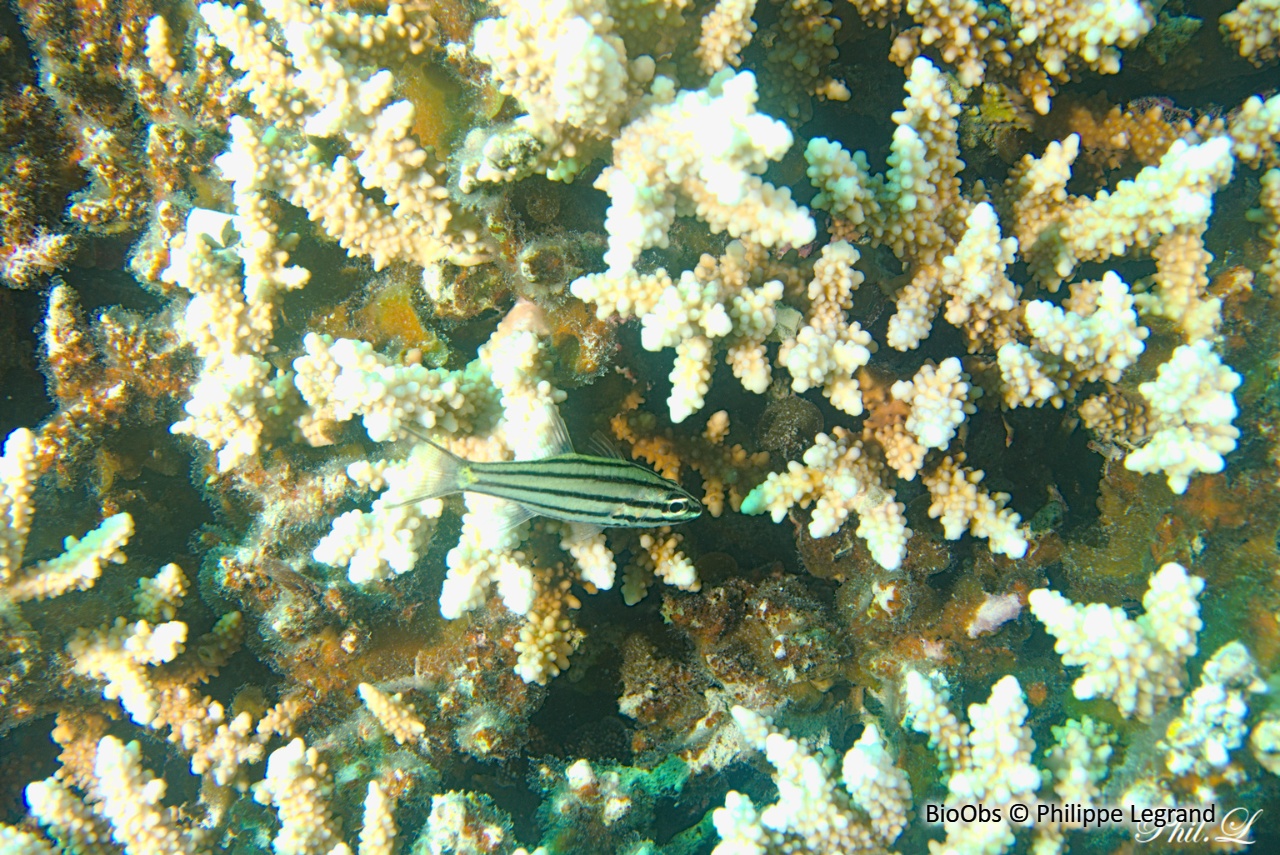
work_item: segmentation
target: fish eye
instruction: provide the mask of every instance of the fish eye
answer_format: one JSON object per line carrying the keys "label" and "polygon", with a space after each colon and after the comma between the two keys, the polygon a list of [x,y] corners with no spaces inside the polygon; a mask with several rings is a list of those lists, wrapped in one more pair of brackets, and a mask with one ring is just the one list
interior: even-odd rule
{"label": "fish eye", "polygon": [[687,500],[683,498],[676,498],[669,501],[667,508],[667,512],[671,514],[680,514],[685,512],[689,509],[689,504]]}

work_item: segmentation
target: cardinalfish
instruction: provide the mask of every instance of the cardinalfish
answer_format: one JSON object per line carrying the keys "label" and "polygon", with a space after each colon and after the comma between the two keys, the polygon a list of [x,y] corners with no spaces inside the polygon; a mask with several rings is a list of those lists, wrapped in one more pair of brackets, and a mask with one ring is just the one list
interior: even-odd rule
{"label": "cardinalfish", "polygon": [[410,502],[417,502],[461,492],[474,492],[509,501],[522,510],[521,517],[544,516],[592,529],[611,527],[645,528],[684,522],[697,518],[703,510],[699,501],[677,484],[636,463],[612,456],[573,453],[559,419],[560,452],[536,459],[492,462],[467,461],[423,437],[432,450],[422,460],[423,473],[419,493]]}

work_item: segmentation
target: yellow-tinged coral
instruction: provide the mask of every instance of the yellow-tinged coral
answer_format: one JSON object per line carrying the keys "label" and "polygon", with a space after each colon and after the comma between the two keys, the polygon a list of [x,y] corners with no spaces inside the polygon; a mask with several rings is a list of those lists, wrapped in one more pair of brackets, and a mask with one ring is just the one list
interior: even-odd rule
{"label": "yellow-tinged coral", "polygon": [[1212,208],[1211,195],[1231,179],[1233,166],[1231,138],[1220,136],[1195,145],[1177,139],[1160,159],[1159,165],[1145,167],[1133,180],[1120,182],[1113,193],[1103,190],[1092,200],[1069,197],[1064,190],[1070,167],[1078,152],[1079,139],[1072,134],[1059,148],[1051,147],[1042,162],[1027,156],[1022,171],[1010,180],[1021,197],[1014,203],[1020,220],[1033,211],[1053,211],[1046,220],[1033,214],[1037,223],[1019,234],[1019,242],[1036,277],[1053,291],[1084,261],[1104,261],[1134,248],[1142,249],[1175,232],[1203,234]]}
{"label": "yellow-tinged coral", "polygon": [[967,531],[975,537],[988,539],[991,552],[1017,558],[1024,557],[1028,545],[1027,534],[1017,513],[1005,507],[1010,497],[1003,493],[991,493],[979,486],[985,473],[964,467],[965,457],[963,453],[954,457],[948,456],[934,469],[921,477],[932,498],[928,511],[930,517],[941,521],[946,539],[957,540]]}
{"label": "yellow-tinged coral", "polygon": [[358,693],[362,701],[386,732],[394,738],[398,744],[406,744],[415,745],[419,743],[426,729],[414,706],[404,701],[401,693],[389,694],[367,683],[361,683],[358,687]]}
{"label": "yellow-tinged coral", "polygon": [[[794,139],[784,124],[757,112],[756,78],[750,73],[731,74],[726,71],[715,75],[705,90],[673,92],[669,87],[655,95],[648,110],[624,128],[614,147],[614,163],[603,172],[594,185],[610,195],[612,202],[605,221],[611,243],[604,259],[613,275],[620,275],[630,268],[641,251],[652,246],[666,246],[676,204],[691,205],[714,233],[725,232],[767,246],[809,244],[816,232],[807,210],[792,201],[790,191],[765,182],[758,177],[770,161],[782,158]],[[677,144],[656,150],[646,140],[666,137]],[[707,138],[702,132],[710,122],[728,139]]]}
{"label": "yellow-tinged coral", "polygon": [[1056,84],[1071,81],[1082,65],[1104,75],[1120,72],[1120,49],[1132,45],[1148,33],[1155,21],[1144,0],[1114,0],[1082,6],[1038,0],[1015,0],[1005,7],[988,5],[970,0],[943,0],[927,3],[905,3],[900,0],[855,0],[854,7],[873,25],[883,27],[905,10],[918,26],[902,29],[893,42],[889,58],[901,65],[908,65],[932,47],[947,63],[955,65],[961,85],[971,88],[991,78],[1012,80],[1040,114],[1048,113]]}
{"label": "yellow-tinged coral", "polygon": [[807,121],[810,114],[809,97],[815,97],[820,100],[848,101],[852,93],[843,80],[830,74],[831,63],[839,56],[835,38],[843,25],[841,19],[833,14],[833,4],[827,0],[771,0],[779,7],[776,23],[759,39],[770,47],[765,64],[769,72],[767,97],[782,108],[793,121]]}
{"label": "yellow-tinged coral", "polygon": [[1029,301],[1023,307],[1023,319],[1031,339],[1031,346],[1014,341],[1004,344],[997,354],[1005,389],[1005,401],[1008,406],[1039,406],[1048,401],[1058,408],[1081,384],[1104,379],[1114,383],[1142,355],[1148,330],[1138,325],[1134,299],[1124,282],[1114,272],[1108,272],[1100,282],[1077,282],[1071,286],[1071,295],[1062,308],[1042,300]]}
{"label": "yellow-tinged coral", "polygon": [[688,591],[698,591],[701,587],[694,564],[679,548],[683,539],[681,535],[672,533],[670,527],[665,526],[656,530],[656,534],[644,533],[638,539],[640,549],[635,553],[633,563],[625,569],[622,590],[624,601],[629,605],[633,605],[643,599],[653,579],[657,577],[667,584]]}
{"label": "yellow-tinged coral", "polygon": [[1166,475],[1170,489],[1178,495],[1186,491],[1190,477],[1198,473],[1220,471],[1226,463],[1222,456],[1234,450],[1239,431],[1232,423],[1238,412],[1232,394],[1241,382],[1241,376],[1222,363],[1206,339],[1176,348],[1168,361],[1159,366],[1156,379],[1140,384],[1139,388],[1152,417],[1148,425],[1150,436],[1145,444],[1125,458],[1125,468],[1142,473],[1160,472]]}
{"label": "yellow-tinged coral", "polygon": [[[789,853],[799,840],[807,851],[884,853],[902,830],[912,798],[906,774],[894,764],[893,757],[886,752],[874,725],[869,726],[862,739],[844,757],[843,788],[838,788],[820,759],[803,743],[773,729],[769,719],[738,705],[731,712],[748,745],[763,752],[775,771],[773,776],[778,788],[778,801],[758,812],[749,796],[731,790],[726,796],[724,806],[713,811],[713,821],[722,840],[712,855],[731,855],[738,852]],[[864,774],[864,764],[873,766],[879,774]]]}
{"label": "yellow-tinged coral", "polygon": [[121,548],[128,542],[134,531],[133,519],[126,512],[112,516],[82,538],[68,536],[64,542],[65,553],[55,558],[38,562],[23,570],[22,560],[34,512],[33,494],[38,473],[35,436],[28,429],[18,429],[7,437],[0,461],[0,600],[11,603],[55,597],[73,590],[84,590],[93,586],[105,563],[122,563],[126,560]]}
{"label": "yellow-tinged coral", "polygon": [[929,265],[960,232],[970,206],[960,194],[959,171],[964,167],[959,155],[956,117],[960,111],[940,72],[927,59],[919,58],[910,67],[903,109],[893,114],[895,128],[888,170],[883,176],[870,174],[865,154],[850,155],[836,143],[819,137],[811,140],[805,152],[810,180],[821,190],[813,205],[826,209],[838,218],[836,230],[856,235],[867,235],[874,243],[888,245],[898,257]]}
{"label": "yellow-tinged coral", "polygon": [[1228,130],[1232,143],[1233,152],[1239,160],[1254,168],[1260,165],[1274,166],[1280,163],[1280,93],[1264,100],[1256,95],[1250,96],[1230,118]]}
{"label": "yellow-tinged coral", "polygon": [[567,612],[580,607],[580,602],[570,591],[571,581],[552,571],[535,569],[533,576],[533,594],[515,649],[518,656],[516,672],[526,682],[544,684],[570,665],[568,657],[582,641],[583,635]]}
{"label": "yellow-tinged coral", "polygon": [[1224,36],[1236,44],[1239,54],[1255,65],[1260,67],[1274,61],[1280,57],[1280,3],[1275,0],[1243,0],[1234,9],[1220,17],[1219,24]]}
{"label": "yellow-tinged coral", "polygon": [[[248,217],[266,191],[275,190],[306,211],[332,237],[354,254],[370,257],[379,269],[395,259],[425,265],[443,258],[472,264],[486,255],[478,233],[450,200],[436,160],[409,135],[416,109],[409,100],[393,100],[393,73],[376,66],[423,52],[434,35],[430,17],[410,17],[399,4],[390,4],[384,16],[345,15],[318,9],[298,0],[273,0],[262,5],[263,14],[286,30],[282,45],[270,39],[266,27],[256,27],[247,7],[208,2],[200,5],[200,13],[218,41],[231,52],[257,116],[236,116],[231,125],[232,146],[217,162],[225,177],[238,187],[237,213]],[[350,152],[327,162],[314,147],[300,150],[298,134],[337,139]],[[341,48],[352,43],[369,46],[363,57]],[[275,231],[274,225],[253,230],[248,238]]]}
{"label": "yellow-tinged coral", "polygon": [[341,841],[340,825],[331,815],[328,800],[334,788],[327,766],[320,759],[315,747],[308,748],[302,739],[296,738],[287,745],[274,751],[268,759],[266,777],[254,786],[254,799],[260,803],[275,808],[280,821],[280,828],[272,841],[273,849],[278,855],[306,855],[313,852],[350,852]]}
{"label": "yellow-tinged coral", "polygon": [[1195,232],[1176,231],[1160,241],[1152,253],[1157,266],[1153,281],[1156,291],[1135,296],[1135,303],[1143,313],[1162,316],[1179,324],[1188,341],[1213,338],[1221,321],[1221,299],[1207,294],[1209,281],[1207,270],[1214,257],[1205,250],[1202,236]]}
{"label": "yellow-tinged coral", "polygon": [[785,337],[778,352],[778,362],[792,375],[791,388],[798,393],[818,387],[837,409],[854,416],[862,414],[862,398],[855,372],[869,361],[876,345],[856,320],[850,320],[846,314],[852,306],[853,292],[863,283],[864,275],[852,267],[859,258],[859,252],[844,240],[826,245],[813,270],[813,278],[808,287],[809,308],[803,325],[792,335]]}
{"label": "yellow-tinged coral", "polygon": [[704,406],[719,342],[726,346],[726,359],[745,389],[758,394],[765,392],[772,377],[765,342],[778,323],[778,304],[794,274],[771,262],[761,242],[731,241],[720,258],[704,253],[694,270],[684,272],[675,282],[662,270],[638,276],[628,268],[620,275],[613,271],[581,277],[572,284],[573,294],[596,305],[598,317],[604,318],[614,313],[641,318],[643,348],[654,351],[675,347],[675,362],[670,377],[673,389],[667,401],[673,422],[681,422]]}
{"label": "yellow-tinged coral", "polygon": [[758,27],[752,19],[757,0],[719,0],[702,18],[699,44],[696,53],[703,73],[710,75],[728,66],[737,67],[741,64],[741,52],[750,41]]}
{"label": "yellow-tinged coral", "polygon": [[1280,167],[1270,169],[1262,176],[1259,197],[1258,219],[1262,221],[1262,234],[1269,247],[1267,262],[1260,268],[1260,272],[1269,278],[1272,294],[1280,293]]}
{"label": "yellow-tinged coral", "polygon": [[[949,772],[947,805],[974,803],[996,806],[1033,802],[1042,781],[1042,772],[1030,761],[1036,745],[1025,722],[1029,711],[1018,679],[1008,674],[993,685],[987,703],[968,706],[968,723],[961,723],[947,707],[948,695],[946,678],[936,671],[927,675],[909,668],[902,677],[904,725],[929,736],[929,743],[938,753],[941,766]],[[1022,823],[1003,810],[987,822],[945,821],[946,839],[943,845],[957,851],[1004,853],[1014,842],[1014,828]]]}
{"label": "yellow-tinged coral", "polygon": [[1079,136],[1083,163],[1093,163],[1097,169],[1115,169],[1130,160],[1145,166],[1155,166],[1174,140],[1184,137],[1194,129],[1191,122],[1176,111],[1159,104],[1143,108],[1134,102],[1125,107],[1109,103],[1102,93],[1088,98],[1060,99],[1049,114],[1036,122],[1036,133],[1053,140],[1063,140],[1073,134]]}
{"label": "yellow-tinged coral", "polygon": [[[605,0],[573,0],[549,4],[527,4],[505,0],[496,4],[503,17],[484,19],[475,27],[473,52],[476,58],[490,66],[501,92],[518,100],[527,112],[515,126],[533,135],[545,147],[563,147],[563,157],[573,157],[582,138],[614,136],[620,128],[629,98],[627,54],[623,40],[613,32],[614,23]],[[557,63],[540,62],[541,54],[551,51],[559,55]]]}

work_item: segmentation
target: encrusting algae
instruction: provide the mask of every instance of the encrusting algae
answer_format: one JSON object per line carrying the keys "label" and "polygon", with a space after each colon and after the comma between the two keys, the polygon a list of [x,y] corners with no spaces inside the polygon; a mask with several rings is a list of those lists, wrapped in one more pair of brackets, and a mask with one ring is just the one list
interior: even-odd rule
{"label": "encrusting algae", "polygon": [[[19,0],[0,33],[0,383],[0,773],[0,851],[16,853],[516,853],[1106,852],[1152,844],[1153,850],[1201,844],[1263,850],[1280,842],[1280,373],[1280,33],[1276,0],[1165,4],[1142,0],[901,3],[896,0],[215,1]],[[1078,810],[1106,806],[1146,823],[1084,823]]]}

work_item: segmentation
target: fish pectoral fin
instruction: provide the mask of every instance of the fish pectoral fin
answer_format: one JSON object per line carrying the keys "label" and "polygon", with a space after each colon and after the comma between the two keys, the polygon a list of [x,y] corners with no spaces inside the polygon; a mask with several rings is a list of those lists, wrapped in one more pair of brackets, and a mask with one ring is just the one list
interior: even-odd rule
{"label": "fish pectoral fin", "polygon": [[593,523],[575,522],[569,523],[570,532],[569,542],[576,544],[585,543],[593,538],[603,530],[602,526]]}
{"label": "fish pectoral fin", "polygon": [[533,510],[517,503],[501,499],[494,499],[493,514],[497,534],[504,534],[537,515]]}

